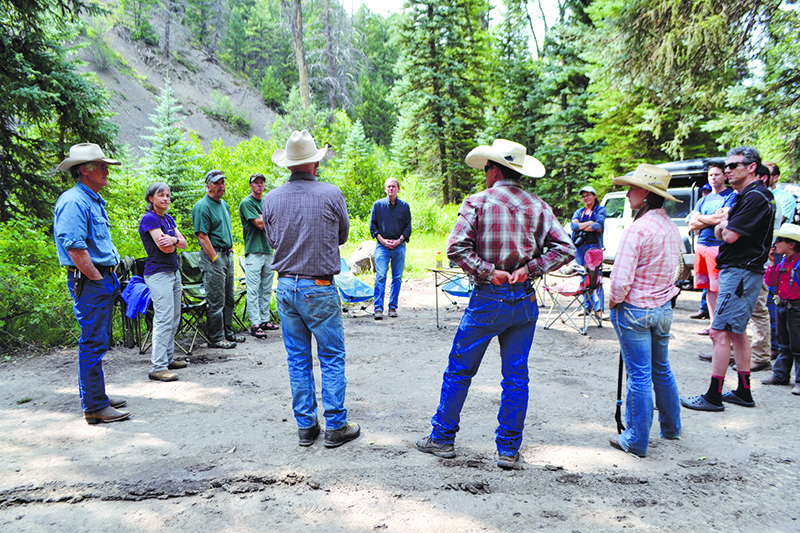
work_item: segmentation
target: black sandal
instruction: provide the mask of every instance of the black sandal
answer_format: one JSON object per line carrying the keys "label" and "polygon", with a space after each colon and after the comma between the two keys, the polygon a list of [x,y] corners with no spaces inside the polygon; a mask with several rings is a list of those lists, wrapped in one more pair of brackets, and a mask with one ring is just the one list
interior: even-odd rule
{"label": "black sandal", "polygon": [[280,326],[278,326],[273,323],[269,321],[261,323],[259,327],[264,330],[278,330]]}
{"label": "black sandal", "polygon": [[256,338],[259,339],[263,339],[267,337],[267,334],[262,330],[261,326],[252,326],[250,330],[251,335]]}

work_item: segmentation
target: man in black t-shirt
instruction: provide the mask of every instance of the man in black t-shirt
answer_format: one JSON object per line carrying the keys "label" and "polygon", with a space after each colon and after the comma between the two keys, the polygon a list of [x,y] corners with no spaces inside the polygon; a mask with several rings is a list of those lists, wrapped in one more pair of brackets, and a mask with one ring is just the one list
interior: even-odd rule
{"label": "man in black t-shirt", "polygon": [[[756,178],[756,170],[761,163],[760,153],[753,147],[740,147],[729,151],[725,171],[726,177],[738,194],[733,205],[727,213],[723,212],[723,219],[715,228],[715,237],[723,242],[717,260],[717,267],[720,271],[719,293],[710,335],[713,343],[712,374],[710,386],[706,394],[689,397],[681,396],[681,403],[687,408],[706,411],[724,411],[723,401],[751,408],[755,406],[750,389],[750,342],[746,332],[746,325],[751,316],[763,283],[764,267],[771,247],[775,207],[772,193]],[[732,345],[737,366],[738,388],[722,395],[722,386],[728,365],[730,344]]]}

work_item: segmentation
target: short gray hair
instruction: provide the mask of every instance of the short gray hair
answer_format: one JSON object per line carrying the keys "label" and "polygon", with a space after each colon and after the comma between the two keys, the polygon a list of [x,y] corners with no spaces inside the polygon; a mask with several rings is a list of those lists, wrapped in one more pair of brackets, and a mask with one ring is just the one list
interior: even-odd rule
{"label": "short gray hair", "polygon": [[82,163],[74,165],[70,168],[70,172],[73,178],[76,183],[82,182],[83,175],[80,171],[80,167],[85,166],[87,167],[87,170],[92,171],[95,167],[95,161],[90,161],[88,162]]}
{"label": "short gray hair", "polygon": [[751,163],[755,162],[757,165],[761,165],[761,158],[760,154],[757,149],[752,147],[746,146],[741,146],[732,149],[728,151],[727,155],[728,157],[732,156],[739,155],[743,156],[744,162]]}
{"label": "short gray hair", "polygon": [[160,182],[154,182],[148,186],[145,194],[146,208],[147,211],[154,211],[154,207],[152,202],[150,200],[151,197],[161,192],[167,188],[168,191],[169,187],[166,183]]}

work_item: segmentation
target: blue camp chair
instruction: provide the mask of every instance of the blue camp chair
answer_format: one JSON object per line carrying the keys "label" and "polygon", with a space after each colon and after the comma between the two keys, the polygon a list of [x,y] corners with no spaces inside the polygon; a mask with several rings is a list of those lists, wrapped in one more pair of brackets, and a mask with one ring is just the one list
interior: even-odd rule
{"label": "blue camp chair", "polygon": [[336,283],[343,301],[348,304],[361,303],[361,310],[366,309],[367,305],[366,303],[373,298],[374,291],[373,287],[356,277],[350,270],[345,259],[340,257],[341,267],[341,272],[333,277]]}
{"label": "blue camp chair", "polygon": [[453,306],[458,307],[458,298],[469,298],[472,292],[473,286],[467,275],[460,275],[443,284],[440,288],[448,298]]}

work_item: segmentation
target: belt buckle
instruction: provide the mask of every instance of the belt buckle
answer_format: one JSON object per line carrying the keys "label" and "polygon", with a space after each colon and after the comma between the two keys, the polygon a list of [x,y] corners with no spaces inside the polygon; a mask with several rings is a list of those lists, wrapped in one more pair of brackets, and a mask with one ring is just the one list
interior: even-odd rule
{"label": "belt buckle", "polygon": [[319,279],[315,279],[315,285],[320,286],[329,286],[331,283],[331,281],[327,280]]}

